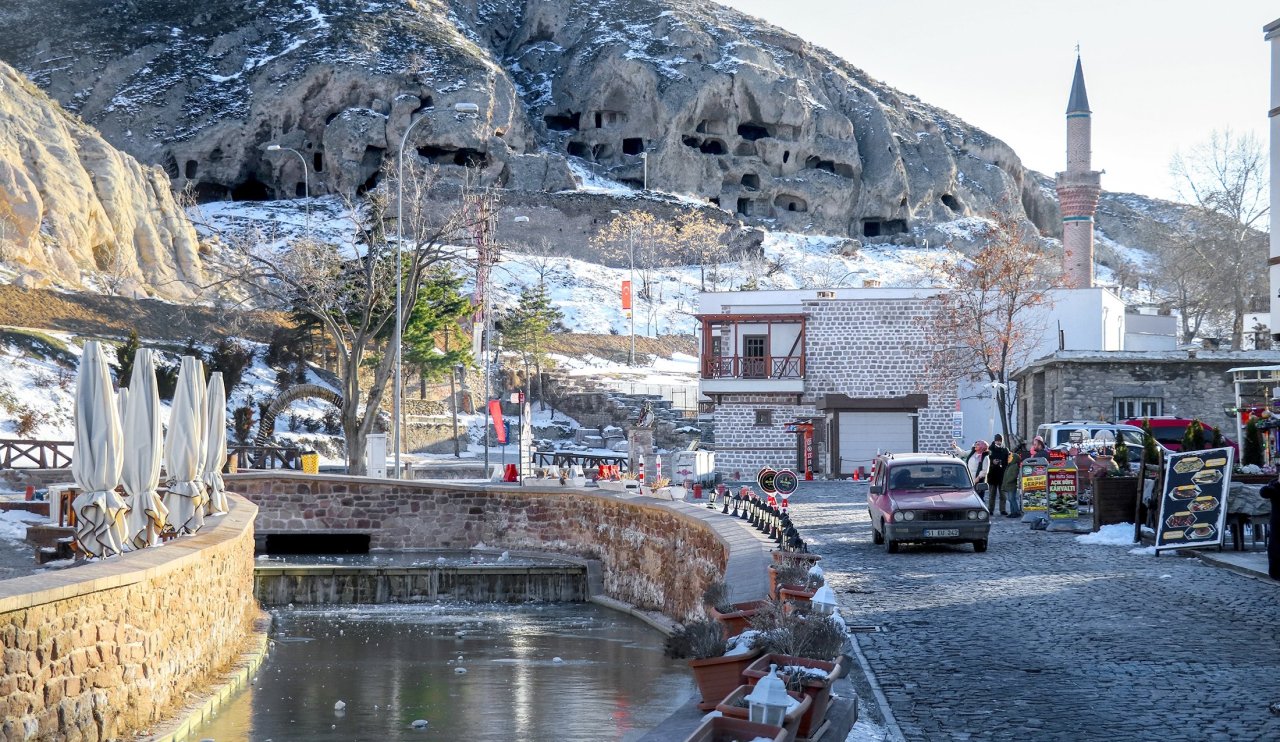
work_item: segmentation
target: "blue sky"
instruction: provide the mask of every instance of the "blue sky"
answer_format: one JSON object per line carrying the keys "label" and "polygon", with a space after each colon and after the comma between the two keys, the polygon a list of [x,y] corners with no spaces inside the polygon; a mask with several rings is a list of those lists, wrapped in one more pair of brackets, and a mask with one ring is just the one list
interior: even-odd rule
{"label": "blue sky", "polygon": [[1269,87],[1269,52],[1260,29],[1280,16],[1280,2],[1259,0],[1077,0],[1068,3],[1043,0],[913,0],[906,4],[882,0],[716,0],[723,4],[762,18],[842,56],[877,79],[953,113],[1009,143],[1029,167],[1050,174],[1065,167],[1065,110],[1075,59],[1075,44],[1080,44],[1093,118],[1093,168],[1104,170],[1103,188],[1169,198],[1176,197],[1168,163],[1176,151],[1205,140],[1215,128],[1256,133],[1265,148]]}

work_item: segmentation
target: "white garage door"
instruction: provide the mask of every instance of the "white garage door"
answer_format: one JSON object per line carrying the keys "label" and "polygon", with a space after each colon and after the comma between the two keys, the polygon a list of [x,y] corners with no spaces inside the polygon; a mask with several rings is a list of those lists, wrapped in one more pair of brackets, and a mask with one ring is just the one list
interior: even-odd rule
{"label": "white garage door", "polygon": [[900,453],[915,451],[915,440],[913,419],[910,414],[903,412],[840,412],[838,421],[840,474],[850,474],[859,467],[864,467],[864,472],[870,472],[872,460],[878,452],[889,452]]}

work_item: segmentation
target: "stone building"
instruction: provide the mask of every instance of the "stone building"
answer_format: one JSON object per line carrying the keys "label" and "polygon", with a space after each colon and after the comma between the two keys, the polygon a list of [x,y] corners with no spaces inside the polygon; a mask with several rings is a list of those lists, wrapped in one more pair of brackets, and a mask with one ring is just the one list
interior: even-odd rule
{"label": "stone building", "polygon": [[1029,432],[1044,422],[1078,419],[1117,421],[1135,417],[1163,415],[1198,419],[1229,431],[1236,428],[1235,416],[1224,411],[1236,403],[1231,368],[1280,364],[1280,352],[1274,351],[1188,351],[1060,351],[1036,360],[1012,375],[1019,388],[1017,419],[1018,429]]}
{"label": "stone building", "polygon": [[946,451],[951,444],[955,391],[931,389],[924,362],[935,346],[927,318],[938,306],[938,289],[871,288],[863,289],[727,292],[701,295],[701,391],[714,405],[718,471],[750,477],[761,466],[804,468],[803,439],[786,424],[812,420],[816,439],[808,462],[814,473],[848,475],[860,468],[868,470],[877,451]]}

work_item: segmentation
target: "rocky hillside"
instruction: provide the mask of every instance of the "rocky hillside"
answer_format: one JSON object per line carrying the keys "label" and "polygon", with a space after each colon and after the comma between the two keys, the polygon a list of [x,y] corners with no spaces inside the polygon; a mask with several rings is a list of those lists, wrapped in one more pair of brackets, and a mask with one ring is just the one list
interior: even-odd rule
{"label": "rocky hillside", "polygon": [[888,240],[906,237],[918,226],[1020,205],[1042,229],[1053,231],[1052,204],[1003,141],[875,80],[823,49],[733,10],[700,0],[316,0],[98,3],[93,0],[13,0],[0,9],[0,29],[25,31],[0,35],[0,53],[128,153],[165,168],[178,188],[190,184],[205,198],[291,197],[305,189],[298,157],[264,149],[273,142],[302,152],[313,176],[311,193],[346,192],[371,185],[415,114],[431,118],[410,137],[419,156],[450,168],[481,166],[486,181],[520,190],[558,190],[574,187],[566,157],[624,183],[643,184],[646,152],[649,187],[697,196],[764,227]]}
{"label": "rocky hillside", "polygon": [[51,283],[74,286],[104,286],[116,294],[181,299],[193,296],[192,286],[204,282],[196,233],[182,209],[176,204],[168,179],[161,169],[143,164],[114,148],[89,126],[67,112],[13,68],[0,61],[0,261],[17,274],[8,278],[19,285],[37,287]]}

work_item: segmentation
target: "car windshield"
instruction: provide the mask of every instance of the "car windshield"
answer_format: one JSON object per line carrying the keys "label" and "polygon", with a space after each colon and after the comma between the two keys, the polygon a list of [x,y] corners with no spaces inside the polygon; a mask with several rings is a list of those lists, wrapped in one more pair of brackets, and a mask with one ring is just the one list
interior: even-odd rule
{"label": "car windshield", "polygon": [[965,466],[958,464],[921,464],[901,465],[893,468],[890,477],[890,487],[897,490],[942,489],[968,489],[971,485],[969,474]]}

